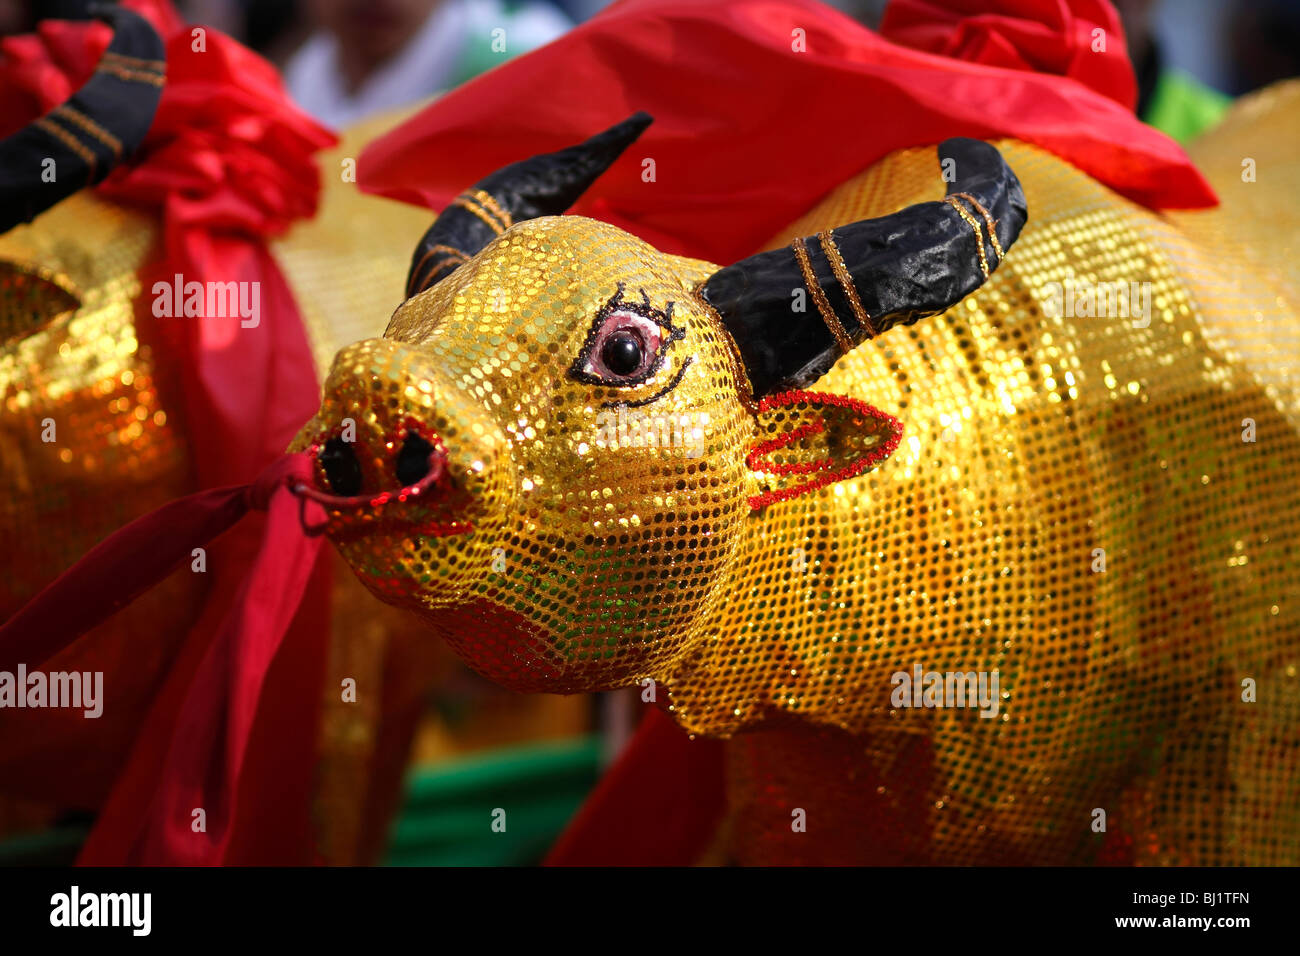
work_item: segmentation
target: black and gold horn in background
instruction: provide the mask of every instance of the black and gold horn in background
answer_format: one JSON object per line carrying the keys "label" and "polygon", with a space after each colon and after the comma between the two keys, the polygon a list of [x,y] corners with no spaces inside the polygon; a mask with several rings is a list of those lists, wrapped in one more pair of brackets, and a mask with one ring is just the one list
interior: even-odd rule
{"label": "black and gold horn in background", "polygon": [[115,7],[95,6],[94,14],[114,27],[114,36],[87,83],[65,102],[0,142],[0,234],[27,221],[83,188],[101,182],[117,164],[130,156],[143,140],[152,123],[165,83],[165,54],[163,42],[149,22],[133,12]]}

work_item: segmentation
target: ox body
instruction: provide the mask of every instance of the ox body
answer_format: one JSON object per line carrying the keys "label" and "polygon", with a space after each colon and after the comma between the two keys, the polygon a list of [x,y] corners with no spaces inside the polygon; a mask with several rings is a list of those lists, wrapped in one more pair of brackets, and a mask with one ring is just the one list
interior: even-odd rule
{"label": "ox body", "polygon": [[[746,862],[1296,863],[1296,473],[1300,465],[1293,372],[1268,372],[1223,344],[1240,331],[1241,307],[1293,325],[1291,309],[1262,284],[1229,306],[1219,292],[1226,267],[1179,223],[1121,198],[1040,149],[1013,142],[999,144],[1016,177],[984,143],[962,149],[949,199],[982,162],[975,204],[937,202],[946,194],[932,149],[896,153],[841,188],[775,240],[773,250],[725,269],[661,252],[601,221],[548,214],[560,211],[605,167],[557,155],[581,172],[556,190],[554,167],[511,166],[458,199],[417,249],[408,297],[380,337],[346,348],[336,359],[319,414],[294,445],[317,455],[320,499],[331,505],[330,535],[361,579],[383,600],[412,609],[479,671],[519,691],[577,692],[632,686],[688,732],[727,739],[730,858]],[[1149,316],[1080,314],[1059,307],[1065,283],[1143,284]],[[995,706],[897,694],[898,674],[944,673],[998,691]],[[611,408],[678,422],[691,443],[625,441],[608,427]],[[605,134],[588,143],[606,164],[617,154]],[[1267,444],[1244,440],[1243,423],[1270,437]]]}

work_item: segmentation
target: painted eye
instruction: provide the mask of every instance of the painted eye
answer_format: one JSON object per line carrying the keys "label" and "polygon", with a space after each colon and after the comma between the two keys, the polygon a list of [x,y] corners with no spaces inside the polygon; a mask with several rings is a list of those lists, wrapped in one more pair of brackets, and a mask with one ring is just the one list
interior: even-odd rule
{"label": "painted eye", "polygon": [[594,385],[612,387],[629,387],[642,384],[655,375],[664,364],[671,344],[683,338],[686,330],[672,322],[673,302],[668,302],[663,310],[653,307],[645,291],[641,290],[641,303],[633,303],[624,298],[624,285],[620,283],[615,294],[599,311],[593,319],[583,344],[569,371],[569,375],[579,381]]}
{"label": "painted eye", "polygon": [[639,333],[632,329],[620,328],[611,333],[604,341],[601,351],[601,359],[607,369],[616,375],[625,377],[634,375],[641,366],[644,356],[644,350]]}
{"label": "painted eye", "polygon": [[634,384],[647,378],[658,364],[662,335],[656,321],[632,312],[620,310],[609,314],[596,331],[589,348],[585,351],[586,359],[581,370],[587,377],[612,385]]}

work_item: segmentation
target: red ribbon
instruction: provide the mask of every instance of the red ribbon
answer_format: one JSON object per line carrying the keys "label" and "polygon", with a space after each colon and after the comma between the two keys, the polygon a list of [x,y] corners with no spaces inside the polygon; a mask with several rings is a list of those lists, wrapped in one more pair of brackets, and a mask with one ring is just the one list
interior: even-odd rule
{"label": "red ribbon", "polygon": [[1022,71],[1068,77],[1105,96],[1132,112],[1137,101],[1137,88],[1120,17],[1108,0],[1073,0],[1069,2],[1034,0],[890,0],[880,26],[880,34],[891,42],[971,63]]}
{"label": "red ribbon", "polygon": [[[136,748],[137,757],[107,802],[78,862],[85,864],[183,864],[308,862],[312,845],[307,812],[316,751],[314,734],[328,630],[326,608],[318,607],[292,631],[296,613],[314,577],[322,538],[303,534],[303,521],[318,525],[327,518],[322,508],[291,493],[291,485],[311,481],[311,458],[298,453],[277,461],[250,485],[235,489],[241,506],[269,511],[259,550],[213,640],[205,650],[179,708],[173,710],[165,694],[161,709],[175,714],[168,720],[152,715]],[[130,770],[156,763],[167,769],[160,780]],[[292,667],[273,681],[272,669],[277,660]],[[220,499],[186,498],[205,510]],[[244,803],[250,785],[268,794]],[[246,768],[255,761],[264,765],[261,773],[245,775]],[[154,528],[154,534],[171,541],[164,529]],[[262,755],[250,754],[256,737]],[[196,829],[200,809],[204,830]]]}

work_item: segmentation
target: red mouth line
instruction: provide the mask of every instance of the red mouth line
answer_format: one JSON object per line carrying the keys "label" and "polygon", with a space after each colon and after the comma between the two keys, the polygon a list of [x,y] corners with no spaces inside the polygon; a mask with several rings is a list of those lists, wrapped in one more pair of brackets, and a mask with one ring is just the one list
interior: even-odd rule
{"label": "red mouth line", "polygon": [[429,521],[414,527],[414,533],[422,537],[445,537],[468,533],[473,530],[473,524],[469,522],[447,522]]}

